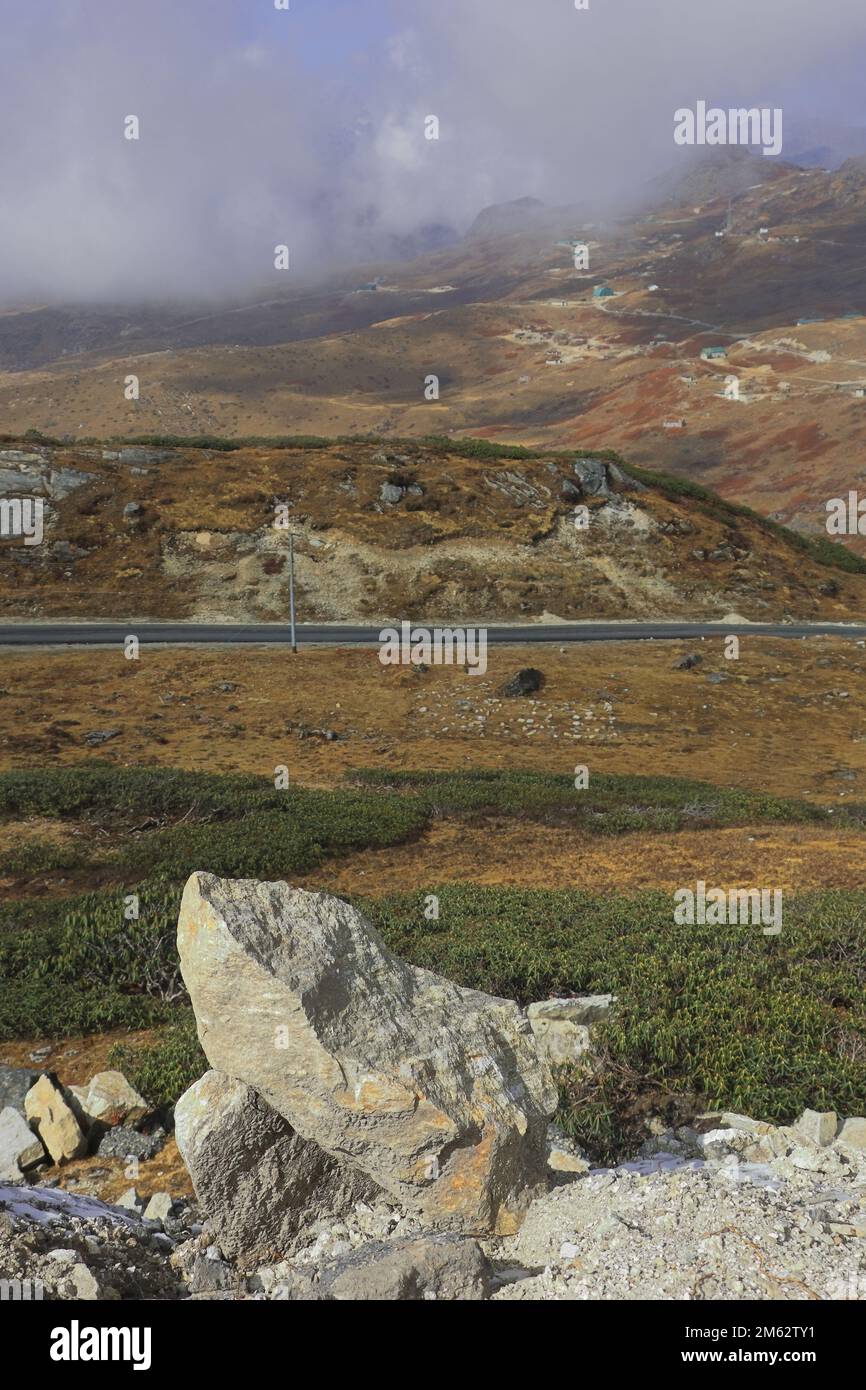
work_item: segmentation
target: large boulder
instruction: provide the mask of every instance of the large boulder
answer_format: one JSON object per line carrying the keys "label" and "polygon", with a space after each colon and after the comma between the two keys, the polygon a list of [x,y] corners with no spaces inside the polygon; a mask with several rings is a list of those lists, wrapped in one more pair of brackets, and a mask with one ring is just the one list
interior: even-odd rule
{"label": "large boulder", "polygon": [[321,1217],[340,1218],[358,1201],[378,1198],[379,1189],[364,1175],[327,1155],[316,1143],[304,1139],[250,1087],[219,1072],[210,1071],[185,1092],[175,1107],[175,1137],[198,1198],[216,1242],[225,1256],[246,1263],[286,1253],[303,1227]]}
{"label": "large boulder", "polygon": [[348,1161],[431,1226],[466,1232],[515,1231],[530,1199],[545,1181],[546,1131],[558,1097],[548,1065],[540,1059],[528,1022],[514,1003],[461,987],[395,957],[359,911],[332,896],[292,889],[287,884],[224,880],[197,872],[185,885],[177,939],[183,974],[195,1010],[200,1041],[212,1067],[250,1085],[301,1135],[343,1162]]}

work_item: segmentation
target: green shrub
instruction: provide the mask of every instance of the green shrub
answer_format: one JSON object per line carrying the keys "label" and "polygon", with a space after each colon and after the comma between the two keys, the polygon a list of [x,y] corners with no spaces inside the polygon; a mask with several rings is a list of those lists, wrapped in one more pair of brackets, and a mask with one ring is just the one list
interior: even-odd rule
{"label": "green shrub", "polygon": [[380,848],[410,840],[424,829],[427,819],[423,808],[409,799],[385,798],[370,792],[340,794],[296,791],[281,793],[285,800],[281,810],[250,814],[238,821],[202,825],[182,824],[130,843],[118,856],[118,863],[131,873],[157,873],[168,878],[185,879],[193,868],[227,877],[277,879],[308,872],[329,857],[364,848]]}
{"label": "green shrub", "polygon": [[171,1025],[161,1030],[153,1045],[120,1045],[112,1049],[109,1055],[109,1063],[123,1072],[140,1093],[155,1107],[173,1105],[184,1091],[208,1070],[208,1062],[198,1042],[193,1011],[188,1008],[177,1011],[178,1017]]}
{"label": "green shrub", "polygon": [[176,932],[181,893],[179,885],[158,881],[140,885],[136,893],[138,917],[128,918],[125,896],[112,892],[95,893],[78,901],[64,917],[51,958],[41,958],[38,968],[41,975],[96,991],[104,985],[122,991],[146,995],[169,1002],[186,998],[176,947]]}
{"label": "green shrub", "polygon": [[9,815],[79,816],[90,811],[98,811],[106,818],[119,815],[152,816],[195,813],[199,815],[241,815],[253,805],[278,805],[287,793],[277,792],[269,779],[246,774],[207,774],[160,768],[122,768],[96,760],[70,767],[6,772],[0,775],[0,812]]}
{"label": "green shrub", "polygon": [[804,802],[678,778],[594,774],[585,790],[576,790],[572,776],[532,772],[394,772],[376,769],[355,771],[352,775],[357,784],[411,794],[433,816],[493,814],[574,823],[597,833],[621,833],[634,830],[672,831],[677,829],[769,823],[821,823],[850,826],[866,824],[866,819],[851,812],[830,814],[825,808]]}
{"label": "green shrub", "polygon": [[0,1040],[23,1038],[66,1038],[74,1035],[96,1033],[121,1027],[136,1028],[149,1027],[170,1017],[170,1007],[145,996],[133,996],[108,988],[82,990],[80,985],[63,983],[56,980],[24,977],[10,989],[4,981],[0,992]]}
{"label": "green shrub", "polygon": [[[468,986],[527,1003],[537,998],[582,993],[614,993],[619,1001],[611,1019],[600,1031],[609,1061],[607,1090],[586,1119],[596,1124],[599,1108],[622,1112],[625,1106],[617,1076],[626,1076],[629,1106],[641,1092],[694,1093],[704,1109],[729,1108],[779,1122],[792,1120],[806,1105],[851,1115],[862,1111],[866,1082],[866,892],[826,893],[785,898],[783,934],[766,938],[757,927],[678,926],[673,923],[671,896],[659,893],[609,896],[449,885],[438,889],[440,920],[426,922],[421,892],[365,904],[391,947],[415,963]],[[564,1085],[562,1117],[570,1131],[589,1142],[582,1117],[581,1090]]]}

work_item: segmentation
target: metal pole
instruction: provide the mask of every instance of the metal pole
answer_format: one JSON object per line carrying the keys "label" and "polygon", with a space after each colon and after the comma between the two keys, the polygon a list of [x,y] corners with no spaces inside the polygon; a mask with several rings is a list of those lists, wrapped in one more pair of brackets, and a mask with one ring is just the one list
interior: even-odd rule
{"label": "metal pole", "polygon": [[290,532],[290,611],[291,633],[291,649],[293,653],[297,653],[296,628],[295,603],[294,568],[294,535]]}

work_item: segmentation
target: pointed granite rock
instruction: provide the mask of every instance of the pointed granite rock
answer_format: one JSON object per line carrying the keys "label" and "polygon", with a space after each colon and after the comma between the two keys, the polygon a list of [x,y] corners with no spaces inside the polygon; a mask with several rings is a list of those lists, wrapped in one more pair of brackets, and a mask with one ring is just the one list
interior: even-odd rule
{"label": "pointed granite rock", "polygon": [[558,1098],[548,1064],[540,1058],[529,1024],[515,1003],[463,988],[395,957],[359,911],[333,896],[289,888],[288,884],[225,880],[198,872],[185,885],[177,937],[183,974],[195,1010],[200,1041],[212,1067],[248,1084],[302,1136],[342,1162],[349,1162],[432,1226],[464,1232],[514,1232],[532,1196],[546,1184],[546,1135]]}

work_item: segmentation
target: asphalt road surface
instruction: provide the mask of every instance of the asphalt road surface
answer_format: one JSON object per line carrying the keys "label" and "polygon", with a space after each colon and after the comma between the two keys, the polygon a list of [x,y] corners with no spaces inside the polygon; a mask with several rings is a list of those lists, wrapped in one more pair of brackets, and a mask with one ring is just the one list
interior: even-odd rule
{"label": "asphalt road surface", "polygon": [[[797,638],[830,635],[866,640],[866,625],[820,623],[734,624],[719,623],[653,622],[589,623],[498,625],[486,627],[488,644],[550,643],[560,645],[582,642],[722,638],[728,635]],[[289,644],[290,626],[276,623],[254,624],[154,623],[99,623],[66,621],[57,623],[0,624],[0,646],[83,646],[120,645],[132,634],[143,644],[233,644]],[[297,626],[298,646],[379,646],[381,626],[347,624],[301,624]]]}

